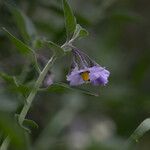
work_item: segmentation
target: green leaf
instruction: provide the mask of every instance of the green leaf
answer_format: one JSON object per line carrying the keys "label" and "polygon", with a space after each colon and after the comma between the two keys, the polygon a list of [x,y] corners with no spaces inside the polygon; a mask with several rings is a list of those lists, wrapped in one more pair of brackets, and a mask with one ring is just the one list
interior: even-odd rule
{"label": "green leaf", "polygon": [[[28,96],[32,88],[25,85],[20,84],[16,87],[14,87],[13,86],[12,91],[20,94],[25,98]],[[25,102],[26,102],[26,101],[25,100]]]}
{"label": "green leaf", "polygon": [[138,142],[141,137],[147,132],[150,130],[150,118],[148,118],[144,120],[137,128],[130,137],[130,140],[135,140],[133,141]]}
{"label": "green leaf", "polygon": [[33,53],[33,50],[25,44],[10,33],[7,29],[3,28],[2,29],[4,30],[8,37],[13,43],[14,45],[15,43],[15,45],[21,54],[25,54],[26,55],[31,53],[32,51]]}
{"label": "green leaf", "polygon": [[67,84],[63,83],[56,83],[54,84],[53,84],[47,88],[46,88],[43,90],[41,91],[47,91],[59,93],[60,91],[60,93],[67,92],[69,90],[74,90],[82,93],[87,95],[94,96],[98,96],[98,94],[94,93],[93,93],[90,91],[83,89],[82,89],[75,87],[71,87]]}
{"label": "green leaf", "polygon": [[37,129],[39,127],[37,123],[35,121],[27,119],[25,119],[23,123],[23,126],[31,130],[32,129]]}
{"label": "green leaf", "polygon": [[0,73],[0,77],[6,82],[10,84],[13,84],[14,86],[18,86],[18,84],[15,77],[10,76],[5,73],[1,72]]}
{"label": "green leaf", "polygon": [[[21,124],[20,126],[24,129],[30,133],[31,133],[32,128],[33,129],[37,129],[39,127],[37,123],[34,121],[29,119],[25,119],[23,122],[22,126]],[[18,119],[19,115],[17,114],[15,114],[15,118],[17,119],[18,122]]]}
{"label": "green leaf", "polygon": [[39,69],[36,57],[36,54],[33,49],[32,49],[27,45],[25,44],[14,36],[7,30],[4,28],[2,28],[6,33],[8,37],[9,39],[10,37],[10,39],[19,51],[20,53],[29,57],[31,61],[33,61],[34,64],[37,71],[39,72]]}
{"label": "green leaf", "polygon": [[24,133],[23,131],[12,117],[12,116],[9,115],[5,113],[1,113],[0,116],[0,130],[4,135],[8,135],[11,140],[12,147],[13,146],[15,146],[14,150],[15,149],[19,149],[23,150],[27,149],[26,145],[25,141],[26,142]]}
{"label": "green leaf", "polygon": [[87,30],[83,28],[78,24],[77,23],[76,28],[74,34],[72,38],[73,41],[78,38],[82,38],[88,36],[88,34],[89,34]]}
{"label": "green leaf", "polygon": [[16,92],[20,94],[25,97],[26,97],[31,89],[30,87],[29,89],[29,87],[25,85],[19,84],[16,78],[16,77],[5,74],[7,73],[0,72],[0,77],[10,86],[8,87],[11,91]]}
{"label": "green leaf", "polygon": [[13,6],[9,5],[7,5],[9,9],[12,14],[17,26],[21,33],[21,34],[23,37],[25,41],[31,41],[36,35],[36,30],[31,20],[20,10]]}
{"label": "green leaf", "polygon": [[65,23],[67,35],[67,40],[69,40],[72,36],[75,30],[76,26],[76,19],[67,1],[68,0],[63,0],[63,6],[65,21]]}
{"label": "green leaf", "polygon": [[49,48],[50,46],[50,49],[54,52],[56,56],[60,56],[59,57],[64,55],[64,50],[58,45],[50,41],[46,41],[43,43],[46,43]]}

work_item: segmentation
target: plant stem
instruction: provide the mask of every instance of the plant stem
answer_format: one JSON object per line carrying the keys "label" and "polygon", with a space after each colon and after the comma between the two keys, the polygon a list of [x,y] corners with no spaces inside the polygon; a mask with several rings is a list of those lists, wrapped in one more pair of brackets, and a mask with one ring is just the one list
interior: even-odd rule
{"label": "plant stem", "polygon": [[43,81],[49,69],[52,65],[56,59],[55,55],[54,57],[53,55],[46,65],[40,74],[36,82],[35,83],[34,87],[29,95],[23,108],[19,116],[18,120],[20,125],[22,125],[28,111],[37,92]]}
{"label": "plant stem", "polygon": [[[43,72],[40,72],[39,76],[32,90],[31,91],[31,92],[27,98],[26,103],[25,103],[19,116],[18,119],[19,124],[22,126],[24,120],[33,101],[35,96],[37,93],[48,71],[53,64],[56,59],[55,55],[54,57],[53,55],[46,65],[42,71]],[[10,140],[8,136],[7,136],[3,142],[0,148],[0,150],[7,150],[9,145]]]}
{"label": "plant stem", "polygon": [[[37,92],[39,89],[39,88],[41,85],[49,69],[53,64],[56,59],[56,56],[52,56],[51,58],[46,65],[40,74],[36,82],[35,83],[34,87],[29,95],[23,108],[19,116],[18,120],[20,125],[22,125],[28,111]],[[62,47],[62,48],[66,46],[67,45],[69,44],[67,43],[66,43],[60,47]]]}
{"label": "plant stem", "polygon": [[[38,78],[34,85],[34,86],[26,100],[26,102],[23,107],[18,118],[18,121],[21,126],[23,125],[23,122],[34,99],[34,98],[38,91],[46,75],[50,68],[53,64],[55,61],[57,57],[54,55],[50,58],[48,62],[42,71],[41,72],[39,68],[38,67],[38,66],[35,54],[34,54],[36,66],[37,69],[40,73]],[[3,142],[0,148],[0,150],[7,150],[10,142],[9,136],[7,136]],[[65,44],[60,47],[63,48],[66,46],[69,46],[70,43],[65,43]]]}
{"label": "plant stem", "polygon": [[7,136],[3,142],[0,148],[0,150],[7,150],[9,145],[10,140],[8,136]]}

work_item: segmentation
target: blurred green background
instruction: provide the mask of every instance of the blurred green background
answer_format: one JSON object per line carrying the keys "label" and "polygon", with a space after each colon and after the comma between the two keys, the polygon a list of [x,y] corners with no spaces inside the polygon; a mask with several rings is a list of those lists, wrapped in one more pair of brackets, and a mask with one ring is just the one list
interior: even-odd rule
{"label": "blurred green background", "polygon": [[[23,105],[25,97],[29,91],[23,87],[18,91],[9,83],[0,78],[0,141],[2,142],[5,136],[9,134],[12,140],[10,149],[14,150],[17,149],[55,150],[119,150],[124,142],[142,121],[150,116],[150,48],[150,1],[146,0],[69,0],[69,2],[75,14],[78,23],[89,31],[89,36],[76,42],[75,45],[86,53],[99,64],[106,67],[111,73],[108,86],[102,87],[94,87],[86,85],[80,88],[85,88],[94,93],[100,95],[97,97],[87,95],[76,90],[61,88],[56,88],[38,93],[28,114],[27,118],[32,119],[39,125],[39,129],[33,129],[29,139],[14,121],[14,114],[19,113]],[[65,42],[65,28],[61,0],[9,0],[8,3],[18,8],[30,18],[35,26],[39,38],[45,37],[50,40],[60,45]],[[29,58],[22,56],[6,36],[6,34],[0,29],[0,71],[6,73],[11,76],[15,76],[21,82],[25,85],[32,85],[37,77],[37,73]],[[4,27],[10,31],[15,36],[24,41],[15,19],[9,9],[5,0],[0,0],[0,27]],[[63,58],[59,59],[52,68],[52,72],[54,77],[54,82],[62,82],[66,83],[66,76],[70,68],[71,57],[68,55]],[[137,150],[150,150],[150,135],[148,132],[140,141],[135,148]],[[51,52],[48,48],[36,49],[37,54],[41,55],[47,58],[51,57]]]}

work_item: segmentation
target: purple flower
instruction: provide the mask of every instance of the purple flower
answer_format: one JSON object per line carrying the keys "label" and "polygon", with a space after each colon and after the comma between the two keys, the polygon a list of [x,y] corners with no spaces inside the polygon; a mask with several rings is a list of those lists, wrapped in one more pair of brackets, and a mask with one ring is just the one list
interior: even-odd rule
{"label": "purple flower", "polygon": [[99,66],[93,66],[90,70],[90,75],[91,83],[94,85],[106,85],[108,82],[108,78],[110,74],[110,72],[104,68]]}
{"label": "purple flower", "polygon": [[67,81],[69,81],[71,86],[75,86],[80,85],[84,83],[91,83],[93,85],[106,85],[108,82],[108,78],[110,74],[110,72],[104,68],[100,66],[95,62],[88,57],[90,56],[88,56],[82,52],[78,50],[74,49],[73,50],[73,62],[71,74],[67,75]]}

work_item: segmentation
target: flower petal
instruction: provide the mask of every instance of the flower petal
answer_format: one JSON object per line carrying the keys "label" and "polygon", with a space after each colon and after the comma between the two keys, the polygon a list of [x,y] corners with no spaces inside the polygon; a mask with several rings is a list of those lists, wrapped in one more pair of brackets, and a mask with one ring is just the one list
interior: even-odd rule
{"label": "flower petal", "polygon": [[75,86],[83,84],[84,82],[81,76],[80,77],[81,70],[79,71],[80,70],[76,71],[78,70],[73,70],[70,75],[67,76],[67,81],[71,82],[70,83],[70,85]]}
{"label": "flower petal", "polygon": [[92,84],[95,85],[104,85],[108,83],[108,78],[110,74],[110,72],[104,68],[99,66],[94,66],[90,68],[90,79]]}

